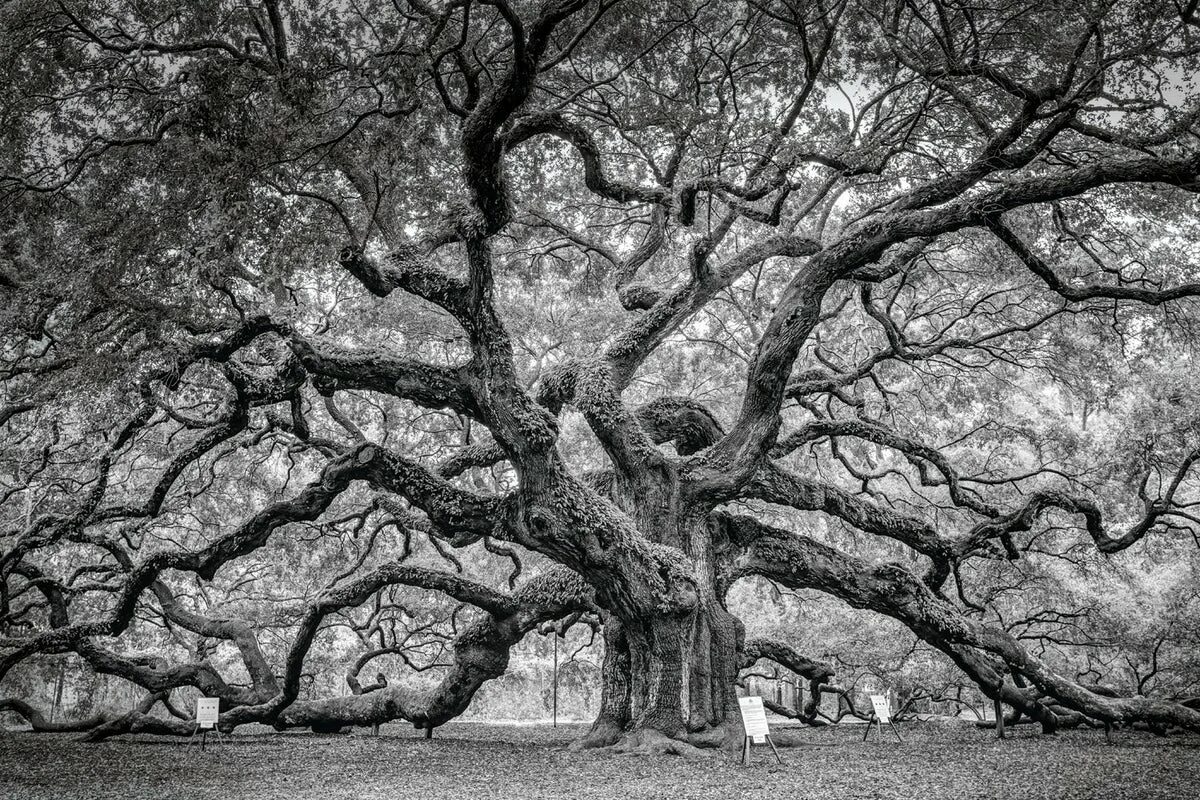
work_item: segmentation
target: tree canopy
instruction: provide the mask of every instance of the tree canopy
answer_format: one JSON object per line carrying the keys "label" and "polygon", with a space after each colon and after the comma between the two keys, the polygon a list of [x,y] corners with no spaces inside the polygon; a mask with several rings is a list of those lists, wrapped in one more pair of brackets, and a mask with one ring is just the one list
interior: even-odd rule
{"label": "tree canopy", "polygon": [[[817,696],[835,670],[783,640],[746,637],[729,590],[753,581],[815,604],[814,591],[899,622],[986,693],[1051,730],[1066,719],[1200,729],[1195,672],[1186,666],[1196,592],[1200,405],[1190,385],[1197,357],[1200,17],[1196,2],[859,2],[855,0],[368,0],[189,4],[11,0],[0,8],[0,348],[0,682],[42,657],[68,654],[146,690],[138,708],[81,724],[98,737],[130,731],[190,733],[189,723],[150,711],[185,686],[222,699],[222,724],[335,727],[403,719],[430,730],[463,712],[480,686],[506,672],[509,650],[532,630],[587,624],[604,635],[601,712],[584,744],[679,750],[731,741],[738,670],[766,658],[809,679]],[[1130,685],[1113,692],[1080,653],[1118,639]],[[300,696],[314,661],[342,659],[350,693]],[[358,674],[379,656],[439,674],[423,688]],[[26,702],[0,699],[41,727],[53,726]],[[1150,632],[1150,607],[1178,621]]]}

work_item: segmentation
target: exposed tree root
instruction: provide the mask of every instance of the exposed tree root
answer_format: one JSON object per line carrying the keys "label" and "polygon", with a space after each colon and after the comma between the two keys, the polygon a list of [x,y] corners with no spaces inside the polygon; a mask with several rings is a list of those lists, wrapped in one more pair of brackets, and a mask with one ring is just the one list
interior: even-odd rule
{"label": "exposed tree root", "polygon": [[688,738],[689,743],[700,748],[711,749],[724,747],[731,750],[741,745],[742,731],[740,724],[734,723],[705,729],[701,731],[689,733]]}
{"label": "exposed tree root", "polygon": [[687,734],[687,741],[672,737],[652,728],[645,728],[628,731],[609,721],[601,719],[596,722],[586,735],[572,743],[568,750],[606,749],[614,753],[633,755],[676,755],[706,758],[722,748],[731,750],[740,744],[740,726],[735,733],[732,726],[721,726]]}
{"label": "exposed tree root", "polygon": [[568,749],[573,750],[598,749],[616,745],[622,739],[624,732],[620,725],[604,718],[600,718],[595,722],[590,730],[582,737],[570,744]]}
{"label": "exposed tree root", "polygon": [[617,742],[605,748],[614,753],[633,756],[655,756],[670,755],[697,758],[711,758],[715,750],[698,747],[688,742],[672,738],[657,730],[646,728],[625,733]]}

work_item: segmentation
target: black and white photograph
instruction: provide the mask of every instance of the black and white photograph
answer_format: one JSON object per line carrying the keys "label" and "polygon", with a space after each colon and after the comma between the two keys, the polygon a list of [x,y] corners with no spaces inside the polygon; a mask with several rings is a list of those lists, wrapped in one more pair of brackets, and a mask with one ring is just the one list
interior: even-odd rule
{"label": "black and white photograph", "polygon": [[407,799],[1186,800],[1200,796],[1200,0],[0,0],[0,800],[403,800]]}

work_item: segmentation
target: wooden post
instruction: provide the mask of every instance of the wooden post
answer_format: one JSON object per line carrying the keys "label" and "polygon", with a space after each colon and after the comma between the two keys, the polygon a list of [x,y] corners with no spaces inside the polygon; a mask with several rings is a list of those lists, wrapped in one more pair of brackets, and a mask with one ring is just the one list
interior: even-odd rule
{"label": "wooden post", "polygon": [[197,740],[196,734],[200,733],[199,742],[199,751],[204,752],[206,747],[207,739],[207,735],[210,730],[214,733],[216,743],[224,748],[224,740],[219,728],[215,727],[211,728],[202,728],[201,728],[198,722],[184,749],[190,753],[192,745],[196,744]]}
{"label": "wooden post", "polygon": [[1005,739],[1005,725],[1003,707],[999,697],[993,698],[994,711],[996,720],[997,739]]}
{"label": "wooden post", "polygon": [[[742,766],[749,765],[752,748],[752,738],[748,735],[744,735],[743,739],[742,760]],[[770,747],[778,763],[782,765],[782,760],[778,752],[777,748],[769,734],[762,736]]]}
{"label": "wooden post", "polygon": [[782,761],[777,749],[773,742],[771,737],[769,734],[764,737],[770,746],[774,755],[776,758],[778,763],[782,764]]}
{"label": "wooden post", "polygon": [[778,763],[782,764],[782,760],[779,755],[776,747],[770,736],[769,726],[766,719],[764,706],[760,696],[746,696],[738,699],[744,732],[742,751],[742,763],[744,767],[749,764],[753,743],[761,740],[768,744],[776,758]]}
{"label": "wooden post", "polygon": [[885,718],[896,739],[903,744],[903,740],[891,717],[889,702],[885,696],[871,695],[872,713],[867,725],[867,729],[864,733],[863,742],[867,739],[873,725],[877,725],[881,736],[883,723]]}
{"label": "wooden post", "polygon": [[556,630],[553,634],[553,678],[552,701],[552,727],[556,727],[557,723],[558,687],[558,634]]}

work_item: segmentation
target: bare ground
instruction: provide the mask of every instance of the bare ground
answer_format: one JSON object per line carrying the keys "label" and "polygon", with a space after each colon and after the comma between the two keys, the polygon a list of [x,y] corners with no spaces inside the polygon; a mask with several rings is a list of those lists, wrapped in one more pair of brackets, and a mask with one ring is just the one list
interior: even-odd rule
{"label": "bare ground", "polygon": [[1184,800],[1200,796],[1200,736],[1158,738],[1143,733],[1117,732],[1111,745],[1095,731],[1073,731],[1042,738],[1031,728],[1020,728],[1005,743],[969,726],[906,725],[904,744],[874,734],[863,744],[861,726],[783,731],[778,736],[799,745],[782,750],[784,765],[777,765],[766,748],[755,748],[752,765],[743,767],[728,753],[701,760],[568,751],[564,748],[587,728],[580,725],[528,726],[451,723],[428,742],[407,727],[386,725],[377,739],[365,731],[344,736],[263,732],[231,736],[226,747],[188,753],[182,742],[148,737],[128,737],[99,744],[78,744],[71,735],[0,734],[0,797],[4,800],[222,798],[309,800],[436,798],[726,798],[914,798],[924,800],[943,798],[1168,798]]}

